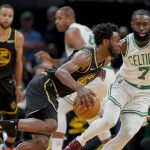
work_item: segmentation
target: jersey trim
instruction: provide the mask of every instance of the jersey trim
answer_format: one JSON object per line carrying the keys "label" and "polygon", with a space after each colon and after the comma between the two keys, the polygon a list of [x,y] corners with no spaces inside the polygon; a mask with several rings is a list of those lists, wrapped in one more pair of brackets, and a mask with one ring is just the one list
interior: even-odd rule
{"label": "jersey trim", "polygon": [[148,115],[148,112],[143,112],[136,110],[124,110],[120,113],[123,114],[128,113],[132,113],[137,114],[143,117]]}
{"label": "jersey trim", "polygon": [[9,33],[6,39],[2,40],[0,40],[0,42],[7,42],[11,35],[12,29],[11,27],[9,30]]}
{"label": "jersey trim", "polygon": [[17,47],[16,36],[17,32],[18,31],[14,30],[14,46],[16,51],[17,51]]}
{"label": "jersey trim", "polygon": [[108,66],[103,66],[104,70],[106,68],[107,69],[112,70],[112,66],[110,65],[106,65]]}
{"label": "jersey trim", "polygon": [[96,57],[96,49],[94,47],[94,58],[96,66],[96,68],[98,68],[102,67],[105,61],[105,60],[99,65],[98,65]]}
{"label": "jersey trim", "polygon": [[41,74],[47,75],[47,72],[41,72]]}
{"label": "jersey trim", "polygon": [[[86,73],[89,69],[91,65],[92,61],[90,63],[86,70],[85,71],[81,71],[77,70],[77,72],[82,73]],[[87,51],[90,55],[91,56],[91,60],[92,60],[92,53],[86,49],[81,50],[83,51]]]}
{"label": "jersey trim", "polygon": [[52,79],[51,80],[51,81],[53,85],[56,95],[56,97],[59,97],[58,91],[56,86]]}
{"label": "jersey trim", "polygon": [[12,115],[17,113],[18,109],[18,105],[15,110],[16,111],[11,112],[7,111],[0,111],[0,113],[4,114],[8,114]]}
{"label": "jersey trim", "polygon": [[130,81],[125,80],[126,82],[135,87],[139,89],[146,90],[150,89],[150,85],[138,85],[128,82]]}
{"label": "jersey trim", "polygon": [[44,90],[46,93],[48,100],[51,104],[56,112],[57,112],[57,110],[55,106],[51,100],[49,94],[47,90],[47,85],[50,81],[50,79],[48,79],[44,84]]}
{"label": "jersey trim", "polygon": [[113,97],[111,95],[112,85],[114,84],[110,84],[109,86],[108,93],[108,99],[110,100],[121,109],[122,109],[122,107],[120,103]]}
{"label": "jersey trim", "polygon": [[129,38],[128,35],[125,39],[127,44],[126,51],[124,55],[125,56],[127,56],[129,49]]}
{"label": "jersey trim", "polygon": [[[27,116],[27,117],[36,112],[40,111],[42,109],[37,109],[37,110],[30,112]],[[47,106],[43,107],[44,108]]]}
{"label": "jersey trim", "polygon": [[[56,86],[52,79],[51,80],[51,81],[53,85],[55,93],[56,93],[56,97],[59,97],[58,91]],[[41,72],[41,74],[47,75],[47,72]]]}

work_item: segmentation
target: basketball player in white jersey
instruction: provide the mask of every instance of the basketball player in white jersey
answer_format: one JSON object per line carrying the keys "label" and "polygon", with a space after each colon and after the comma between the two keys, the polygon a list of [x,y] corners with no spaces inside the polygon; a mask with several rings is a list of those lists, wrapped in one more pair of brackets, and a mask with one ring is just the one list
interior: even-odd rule
{"label": "basketball player in white jersey", "polygon": [[[83,48],[81,47],[88,46],[95,47],[95,43],[93,35],[92,30],[87,27],[87,26],[82,25],[75,22],[75,13],[73,9],[70,7],[66,6],[61,8],[56,12],[56,21],[55,19],[56,26],[59,32],[65,32],[65,38],[64,36],[65,42],[65,48],[67,56],[67,57],[71,55],[72,54],[74,49]],[[76,93],[68,96],[64,98],[61,98],[61,100],[58,100],[59,104],[58,111],[58,127],[57,132],[52,135],[52,143],[51,150],[62,150],[63,142],[64,140],[64,136],[66,132],[67,126],[66,113],[72,110],[73,110],[73,104],[72,106],[74,100],[77,95],[76,96]],[[101,79],[99,77],[94,80],[94,81],[90,83],[90,84],[86,86],[91,89],[96,93],[98,98],[101,100],[105,95],[104,93],[99,91],[104,90]],[[41,59],[53,65],[55,65],[61,62],[61,60],[52,59],[46,52],[40,51],[42,52],[37,53],[36,56]],[[104,143],[110,140],[111,138],[111,134],[109,130],[102,133],[98,136],[102,143]],[[92,120],[88,121],[91,122]],[[96,117],[99,118],[99,116]]]}
{"label": "basketball player in white jersey", "polygon": [[148,108],[150,104],[150,12],[142,9],[135,11],[132,15],[131,22],[131,26],[134,32],[130,34],[122,41],[122,46],[123,64],[120,70],[117,74],[114,83],[110,87],[108,91],[107,102],[106,106],[104,109],[104,113],[102,118],[94,121],[84,133],[79,136],[68,145],[64,150],[81,150],[85,143],[99,133],[109,129],[114,126],[120,116],[121,123],[121,127],[119,132],[116,137],[111,140],[105,144],[102,150],[122,150],[124,146],[128,143],[139,130],[143,124],[148,112]]}

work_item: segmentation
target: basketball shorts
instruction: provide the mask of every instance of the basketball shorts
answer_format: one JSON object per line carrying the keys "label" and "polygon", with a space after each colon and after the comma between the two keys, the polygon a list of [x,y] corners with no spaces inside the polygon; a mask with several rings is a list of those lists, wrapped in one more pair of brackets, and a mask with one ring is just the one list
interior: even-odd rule
{"label": "basketball shorts", "polygon": [[57,120],[57,112],[58,104],[55,92],[54,93],[54,88],[51,82],[51,79],[46,75],[42,74],[34,77],[29,84],[27,88],[26,94],[27,108],[27,115],[30,119],[30,117],[34,117],[40,119],[45,119],[52,118],[56,120]]}
{"label": "basketball shorts", "polygon": [[121,113],[133,113],[137,114],[141,116],[146,116],[148,113],[148,108],[150,105],[150,89],[143,88],[144,86],[143,87],[135,86],[122,78],[119,74],[116,78],[115,82],[109,86],[107,98],[110,100],[121,109]]}
{"label": "basketball shorts", "polygon": [[17,108],[18,110],[17,105],[15,91],[15,87],[14,80],[10,75],[9,77],[1,78],[0,79],[0,113],[5,114],[16,114],[17,112]]}

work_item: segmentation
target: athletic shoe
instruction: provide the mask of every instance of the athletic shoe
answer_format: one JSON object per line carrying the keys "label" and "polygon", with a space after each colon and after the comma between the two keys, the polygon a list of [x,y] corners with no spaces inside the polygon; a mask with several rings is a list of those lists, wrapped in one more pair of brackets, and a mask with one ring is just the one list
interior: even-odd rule
{"label": "athletic shoe", "polygon": [[82,147],[80,143],[74,139],[74,140],[69,143],[64,149],[65,150],[82,150]]}

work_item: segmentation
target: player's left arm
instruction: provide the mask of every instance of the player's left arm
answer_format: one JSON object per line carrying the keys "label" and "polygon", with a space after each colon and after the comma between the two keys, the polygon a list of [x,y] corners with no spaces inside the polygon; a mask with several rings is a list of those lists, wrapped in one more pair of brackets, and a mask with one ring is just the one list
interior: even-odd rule
{"label": "player's left arm", "polygon": [[77,90],[81,87],[83,87],[77,83],[72,77],[71,74],[80,69],[85,67],[86,69],[88,66],[89,63],[90,65],[90,60],[91,58],[89,53],[85,51],[79,51],[75,53],[71,60],[67,62],[57,69],[56,73],[55,74],[55,75],[64,85],[69,87],[70,88],[75,91],[79,91]]}
{"label": "player's left arm", "polygon": [[23,69],[23,62],[22,58],[23,54],[23,50],[24,38],[22,33],[18,31],[14,31],[16,32],[15,35],[16,33],[15,40],[16,55],[16,59],[15,74],[16,90],[16,95],[17,101],[20,101],[22,99],[21,90],[22,75]]}
{"label": "player's left arm", "polygon": [[58,69],[55,74],[55,76],[59,79],[61,83],[73,90],[76,91],[78,96],[80,100],[79,104],[86,106],[87,108],[94,104],[94,100],[93,95],[95,96],[95,94],[92,90],[88,89],[81,85],[72,78],[71,74],[80,69],[81,69],[85,70],[88,66],[90,64],[91,58],[90,54],[88,52],[82,51],[80,51],[76,53],[72,59],[59,68]]}

